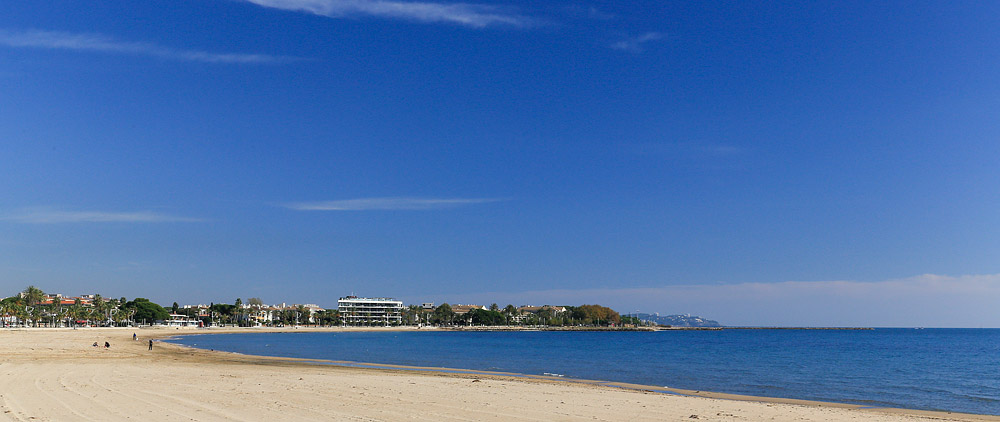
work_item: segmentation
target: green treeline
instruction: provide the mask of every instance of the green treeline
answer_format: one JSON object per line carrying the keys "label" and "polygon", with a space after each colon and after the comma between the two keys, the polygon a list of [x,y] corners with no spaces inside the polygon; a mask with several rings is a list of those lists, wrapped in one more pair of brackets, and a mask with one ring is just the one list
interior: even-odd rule
{"label": "green treeline", "polygon": [[[35,286],[29,286],[19,295],[0,300],[0,326],[18,325],[41,326],[71,326],[78,325],[119,326],[161,323],[172,318],[170,313],[185,316],[190,321],[201,321],[201,325],[266,326],[305,325],[334,326],[342,322],[338,310],[314,310],[301,305],[279,309],[268,307],[258,298],[250,298],[246,304],[238,297],[233,304],[213,303],[206,308],[188,307],[183,309],[175,301],[169,309],[143,298],[127,299],[102,298],[99,294],[88,297],[89,303],[82,303],[78,298],[72,303],[49,296]],[[401,311],[403,325],[520,326],[618,326],[622,324],[641,324],[636,317],[623,317],[610,308],[595,304],[559,307],[552,306],[516,308],[512,304],[501,308],[495,303],[487,309],[465,306],[458,307],[465,312],[457,312],[450,304],[444,303],[430,310],[412,304]]]}
{"label": "green treeline", "polygon": [[22,325],[37,326],[64,326],[85,325],[118,326],[140,324],[148,324],[169,319],[169,312],[161,306],[141,297],[130,301],[123,297],[118,299],[107,299],[95,294],[91,303],[85,306],[79,298],[70,303],[60,298],[47,296],[41,289],[30,285],[19,295],[0,300],[0,322],[4,325],[10,325],[16,322]]}
{"label": "green treeline", "polygon": [[472,309],[463,314],[457,314],[449,304],[445,303],[432,310],[427,310],[414,305],[404,310],[403,315],[404,324],[413,325],[420,323],[435,325],[464,325],[487,326],[514,325],[537,326],[616,326],[622,324],[623,320],[619,313],[607,307],[599,305],[590,305],[555,307],[544,307],[536,312],[524,312],[510,304],[500,310],[494,303],[489,310],[477,309]]}

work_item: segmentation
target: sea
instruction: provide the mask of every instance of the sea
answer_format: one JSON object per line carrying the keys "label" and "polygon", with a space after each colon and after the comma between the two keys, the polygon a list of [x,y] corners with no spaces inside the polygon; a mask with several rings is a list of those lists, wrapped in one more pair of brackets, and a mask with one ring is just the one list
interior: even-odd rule
{"label": "sea", "polygon": [[466,332],[435,330],[412,331],[213,334],[181,336],[168,340],[187,346],[256,355],[413,366],[507,372],[530,375],[548,375],[571,380],[578,379],[623,382],[661,387],[856,404],[870,406],[1000,415],[1000,329],[916,329],[890,328],[867,330],[772,329],[672,330],[649,332],[526,331]]}

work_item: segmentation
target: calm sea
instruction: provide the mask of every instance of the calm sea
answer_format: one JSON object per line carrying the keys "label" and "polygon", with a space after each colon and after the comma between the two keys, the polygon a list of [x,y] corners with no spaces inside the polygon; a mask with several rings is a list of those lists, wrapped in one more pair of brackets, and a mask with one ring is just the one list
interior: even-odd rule
{"label": "calm sea", "polygon": [[762,396],[851,403],[876,406],[1000,415],[1000,329],[878,329],[874,330],[749,330],[626,332],[441,332],[260,333],[183,336],[171,341],[195,347],[259,355],[512,372],[526,374],[560,374],[572,378],[613,381]]}

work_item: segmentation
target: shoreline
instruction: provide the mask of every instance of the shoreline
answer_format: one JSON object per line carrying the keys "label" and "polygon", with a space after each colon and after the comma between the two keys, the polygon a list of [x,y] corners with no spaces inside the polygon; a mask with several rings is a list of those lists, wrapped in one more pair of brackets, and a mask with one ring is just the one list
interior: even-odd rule
{"label": "shoreline", "polygon": [[[446,368],[411,367],[373,364],[360,367],[340,366],[317,360],[248,355],[200,349],[155,340],[153,352],[147,350],[147,341],[183,335],[272,332],[404,331],[397,329],[290,328],[270,329],[248,328],[209,329],[117,328],[45,329],[0,329],[0,420],[68,420],[127,420],[142,417],[152,421],[177,416],[193,420],[258,420],[295,417],[307,420],[509,420],[512,416],[524,420],[661,420],[671,418],[698,418],[704,420],[847,420],[860,418],[879,421],[944,420],[955,421],[1000,421],[1000,416],[868,407],[858,405],[735,395],[621,383]],[[90,347],[93,341],[112,343],[111,349]],[[138,333],[141,341],[132,341],[132,332]]]}
{"label": "shoreline", "polygon": [[[422,331],[411,327],[357,327],[301,328],[288,330],[284,328],[250,327],[246,328],[221,328],[214,332],[202,332],[165,335],[156,338],[163,344],[179,348],[278,360],[285,360],[304,365],[326,365],[377,370],[409,371],[434,375],[467,375],[521,379],[527,381],[539,381],[560,382],[672,395],[749,402],[798,405],[874,411],[898,414],[907,414],[943,418],[959,417],[980,420],[1000,421],[1000,415],[977,414],[939,410],[929,410],[875,406],[851,403],[749,395],[648,385],[608,380],[598,380],[567,378],[555,375],[545,375],[446,367],[430,367],[338,360],[297,358],[263,355],[255,355],[204,349],[192,346],[163,342],[174,337],[199,335],[256,333],[335,332]],[[660,329],[664,331],[680,330],[765,329],[857,330],[873,330],[873,328],[852,327],[818,328],[725,327],[681,327]],[[424,331],[457,331],[461,332],[510,331],[504,330],[438,328]],[[575,329],[561,330],[519,330],[524,331],[660,331],[640,329],[611,330]]]}

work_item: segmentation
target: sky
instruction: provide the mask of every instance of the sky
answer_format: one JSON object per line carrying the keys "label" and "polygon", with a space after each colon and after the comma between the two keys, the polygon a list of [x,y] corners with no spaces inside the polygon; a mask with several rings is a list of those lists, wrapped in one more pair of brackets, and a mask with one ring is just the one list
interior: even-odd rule
{"label": "sky", "polygon": [[691,313],[732,325],[1000,327],[1000,32],[1000,2],[773,2],[286,0],[53,1],[0,2],[0,296],[10,296],[32,284],[48,292],[149,298],[160,303],[197,304],[258,297],[267,303],[313,303],[332,308],[345,295],[397,297],[407,303],[600,304],[625,312]]}

